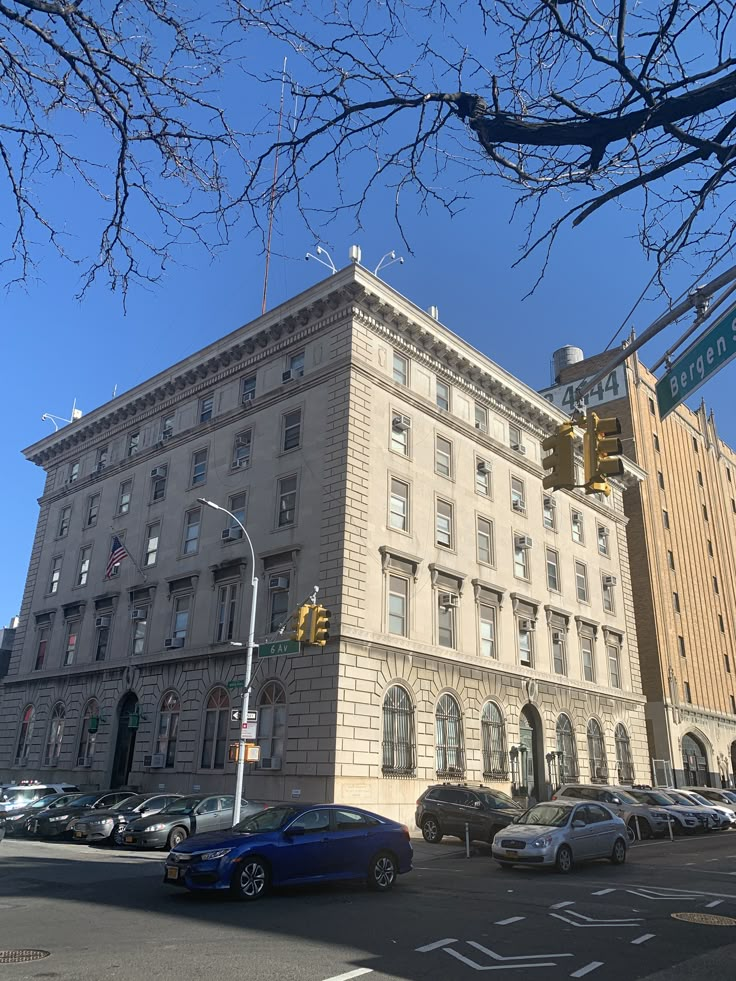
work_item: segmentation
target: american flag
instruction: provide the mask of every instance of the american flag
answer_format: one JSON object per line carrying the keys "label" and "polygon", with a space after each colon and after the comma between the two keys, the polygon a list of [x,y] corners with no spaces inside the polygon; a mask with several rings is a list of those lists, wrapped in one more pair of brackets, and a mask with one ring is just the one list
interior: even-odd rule
{"label": "american flag", "polygon": [[111,550],[106,569],[105,578],[110,578],[113,573],[113,569],[120,564],[123,558],[127,555],[127,551],[117,535],[112,538]]}

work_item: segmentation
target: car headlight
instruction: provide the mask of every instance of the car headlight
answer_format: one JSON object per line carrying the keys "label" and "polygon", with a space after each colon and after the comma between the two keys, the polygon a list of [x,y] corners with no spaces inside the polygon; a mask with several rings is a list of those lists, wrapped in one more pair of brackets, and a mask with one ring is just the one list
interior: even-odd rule
{"label": "car headlight", "polygon": [[50,818],[48,821],[56,823],[54,822],[68,821],[69,819],[69,815],[64,815],[62,816],[55,816]]}
{"label": "car headlight", "polygon": [[652,815],[658,818],[666,820],[668,817],[668,812],[663,809],[652,809],[651,811]]}
{"label": "car headlight", "polygon": [[154,832],[161,831],[166,829],[167,825],[163,823],[160,823],[149,826],[143,830],[147,832]]}
{"label": "car headlight", "polygon": [[533,847],[542,848],[550,847],[549,846],[552,842],[552,836],[547,835],[539,838],[533,841]]}
{"label": "car headlight", "polygon": [[223,858],[232,852],[233,848],[224,848],[202,853],[199,856],[200,861],[211,861],[218,860]]}

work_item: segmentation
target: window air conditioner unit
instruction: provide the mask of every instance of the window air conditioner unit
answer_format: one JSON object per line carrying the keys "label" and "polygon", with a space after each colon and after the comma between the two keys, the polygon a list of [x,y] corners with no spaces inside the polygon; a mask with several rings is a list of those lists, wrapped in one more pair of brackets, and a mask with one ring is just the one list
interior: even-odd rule
{"label": "window air conditioner unit", "polygon": [[105,469],[106,465],[104,462],[101,462],[96,465],[95,469],[95,473],[100,473]]}
{"label": "window air conditioner unit", "polygon": [[294,375],[291,369],[282,372],[282,383],[286,383],[294,379]]}
{"label": "window air conditioner unit", "polygon": [[109,574],[109,578],[113,578],[118,576],[120,572],[120,565],[118,564],[114,566],[113,567]]}
{"label": "window air conditioner unit", "polygon": [[528,549],[532,547],[533,541],[531,537],[526,535],[521,535],[516,537],[515,535],[514,542],[516,548]]}
{"label": "window air conditioner unit", "polygon": [[411,426],[411,421],[409,417],[405,415],[397,415],[392,418],[392,429],[399,432],[404,432],[410,430]]}
{"label": "window air conditioner unit", "polygon": [[264,770],[280,770],[282,766],[282,761],[280,757],[274,757],[260,759],[261,760],[258,765],[259,769]]}
{"label": "window air conditioner unit", "polygon": [[173,437],[173,430],[167,430],[162,431],[161,436],[161,442],[164,442],[168,440]]}
{"label": "window air conditioner unit", "polygon": [[448,608],[453,608],[458,606],[458,598],[457,594],[446,592],[440,592],[438,596],[439,605]]}
{"label": "window air conditioner unit", "polygon": [[77,760],[77,767],[90,768],[93,761],[89,758],[85,757],[79,757]]}
{"label": "window air conditioner unit", "polygon": [[167,468],[164,466],[159,466],[151,469],[151,478],[154,479],[165,478],[167,474]]}
{"label": "window air conditioner unit", "polygon": [[519,443],[511,444],[511,449],[517,452],[522,455],[526,455],[527,451],[525,445]]}
{"label": "window air conditioner unit", "polygon": [[552,639],[553,643],[561,643],[563,639],[563,635],[561,631],[552,631]]}
{"label": "window air conditioner unit", "polygon": [[146,610],[142,608],[133,608],[130,617],[132,621],[142,621],[146,620],[147,616]]}
{"label": "window air conditioner unit", "polygon": [[552,508],[556,507],[556,503],[555,498],[549,495],[545,495],[543,501],[544,507],[548,508]]}
{"label": "window air conditioner unit", "polygon": [[244,446],[250,446],[250,436],[247,434],[241,434],[235,437],[235,445],[239,447]]}
{"label": "window air conditioner unit", "polygon": [[95,623],[95,628],[109,628],[111,624],[111,617],[104,615],[96,618]]}
{"label": "window air conditioner unit", "polygon": [[487,424],[480,421],[475,421],[475,428],[487,434],[488,429]]}
{"label": "window air conditioner unit", "polygon": [[227,528],[222,531],[221,536],[222,541],[229,541],[241,539],[243,536],[242,529],[235,527],[237,528]]}
{"label": "window air conditioner unit", "polygon": [[598,533],[600,538],[609,538],[609,529],[604,526],[599,526]]}
{"label": "window air conditioner unit", "polygon": [[241,402],[244,406],[255,400],[255,391],[249,391],[243,393],[241,397]]}
{"label": "window air conditioner unit", "polygon": [[617,585],[617,580],[616,576],[612,575],[603,575],[603,584],[607,587],[611,587]]}
{"label": "window air conditioner unit", "polygon": [[531,632],[535,630],[535,621],[531,619],[525,618],[519,618],[519,628],[522,630]]}
{"label": "window air conditioner unit", "polygon": [[183,648],[185,642],[184,638],[179,638],[176,637],[172,638],[166,638],[164,642],[165,648],[170,649],[174,649]]}
{"label": "window air conditioner unit", "polygon": [[269,589],[287,590],[289,587],[289,578],[284,576],[278,576],[274,575],[269,578]]}
{"label": "window air conditioner unit", "polygon": [[490,474],[491,470],[490,466],[487,462],[482,460],[478,460],[476,467],[477,473],[481,475],[486,475]]}
{"label": "window air conditioner unit", "polygon": [[164,767],[165,761],[165,757],[163,753],[156,753],[151,755],[149,764],[151,768],[160,768]]}
{"label": "window air conditioner unit", "polygon": [[519,513],[525,513],[526,511],[525,503],[520,500],[516,499],[512,501],[512,509]]}

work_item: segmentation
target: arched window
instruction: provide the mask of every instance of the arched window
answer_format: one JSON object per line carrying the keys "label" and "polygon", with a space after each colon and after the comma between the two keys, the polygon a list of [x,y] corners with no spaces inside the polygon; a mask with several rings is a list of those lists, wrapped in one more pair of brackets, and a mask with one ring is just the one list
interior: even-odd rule
{"label": "arched window", "polygon": [[683,767],[686,786],[710,786],[709,769],[706,750],[701,741],[691,733],[687,733],[682,737]]}
{"label": "arched window", "polygon": [[606,782],[608,778],[608,772],[605,748],[601,727],[597,720],[591,718],[587,727],[587,737],[590,772],[590,777],[593,782]]}
{"label": "arched window", "polygon": [[413,704],[407,690],[396,683],[387,690],[383,703],[383,733],[382,756],[382,772],[388,775],[407,776],[413,774],[415,769],[415,741]]}
{"label": "arched window", "polygon": [[436,754],[436,770],[438,776],[458,776],[463,775],[465,770],[464,755],[464,744],[462,718],[459,706],[455,698],[447,692],[440,699],[437,705],[435,716]]}
{"label": "arched window", "polygon": [[483,762],[483,774],[485,778],[501,780],[507,779],[508,771],[505,725],[500,709],[495,703],[488,701],[483,707],[481,719],[481,727]]}
{"label": "arched window", "polygon": [[180,701],[178,695],[174,692],[168,692],[164,696],[160,705],[157,732],[154,752],[162,759],[164,767],[170,768],[174,766],[179,725],[180,711]]}
{"label": "arched window", "polygon": [[578,781],[579,774],[575,734],[571,721],[567,715],[561,713],[556,724],[556,732],[557,750],[559,754],[559,784]]}
{"label": "arched window", "polygon": [[83,711],[80,736],[77,759],[77,766],[90,766],[94,755],[99,719],[99,708],[97,700],[93,698],[88,701]]}
{"label": "arched window", "polygon": [[615,738],[616,760],[618,779],[619,784],[632,784],[634,781],[634,771],[629,736],[627,731],[623,724],[620,723],[615,726]]}
{"label": "arched window", "polygon": [[217,686],[209,695],[206,703],[204,723],[204,732],[201,759],[201,768],[206,769],[224,769],[225,763],[230,701],[226,689]]}
{"label": "arched window", "polygon": [[57,703],[54,707],[52,711],[49,723],[43,761],[44,765],[54,766],[58,765],[63,738],[65,721],[65,709],[62,703]]}
{"label": "arched window", "polygon": [[25,709],[22,716],[16,753],[15,761],[15,765],[24,765],[27,763],[30,747],[32,740],[35,718],[35,711],[33,707],[29,705]]}
{"label": "arched window", "polygon": [[282,766],[284,755],[287,708],[285,690],[279,682],[271,681],[264,686],[260,693],[258,701],[258,732],[257,739],[261,749],[261,758],[259,764],[261,769],[279,770]]}

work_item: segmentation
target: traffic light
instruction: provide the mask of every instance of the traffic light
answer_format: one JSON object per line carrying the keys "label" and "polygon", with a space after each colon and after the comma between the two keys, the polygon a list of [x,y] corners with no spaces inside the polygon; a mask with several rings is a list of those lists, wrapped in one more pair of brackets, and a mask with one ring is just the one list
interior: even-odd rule
{"label": "traffic light", "polygon": [[308,634],[309,626],[308,621],[310,616],[311,608],[309,604],[302,604],[296,611],[292,617],[290,622],[291,630],[291,640],[304,643],[308,641]]}
{"label": "traffic light", "polygon": [[602,418],[591,411],[586,418],[586,431],[584,437],[585,494],[600,493],[609,496],[611,489],[607,478],[623,474],[623,462],[620,458],[623,446],[617,436],[622,432],[620,422],[616,417]]}
{"label": "traffic light", "polygon": [[542,459],[543,469],[550,471],[543,479],[543,488],[557,490],[562,488],[572,489],[575,485],[574,440],[574,425],[571,421],[559,426],[555,434],[542,441],[542,449],[550,453]]}
{"label": "traffic light", "polygon": [[323,646],[327,643],[330,638],[330,626],[331,614],[328,610],[321,606],[315,606],[312,612],[312,616],[310,624],[310,630],[309,643],[314,645]]}

